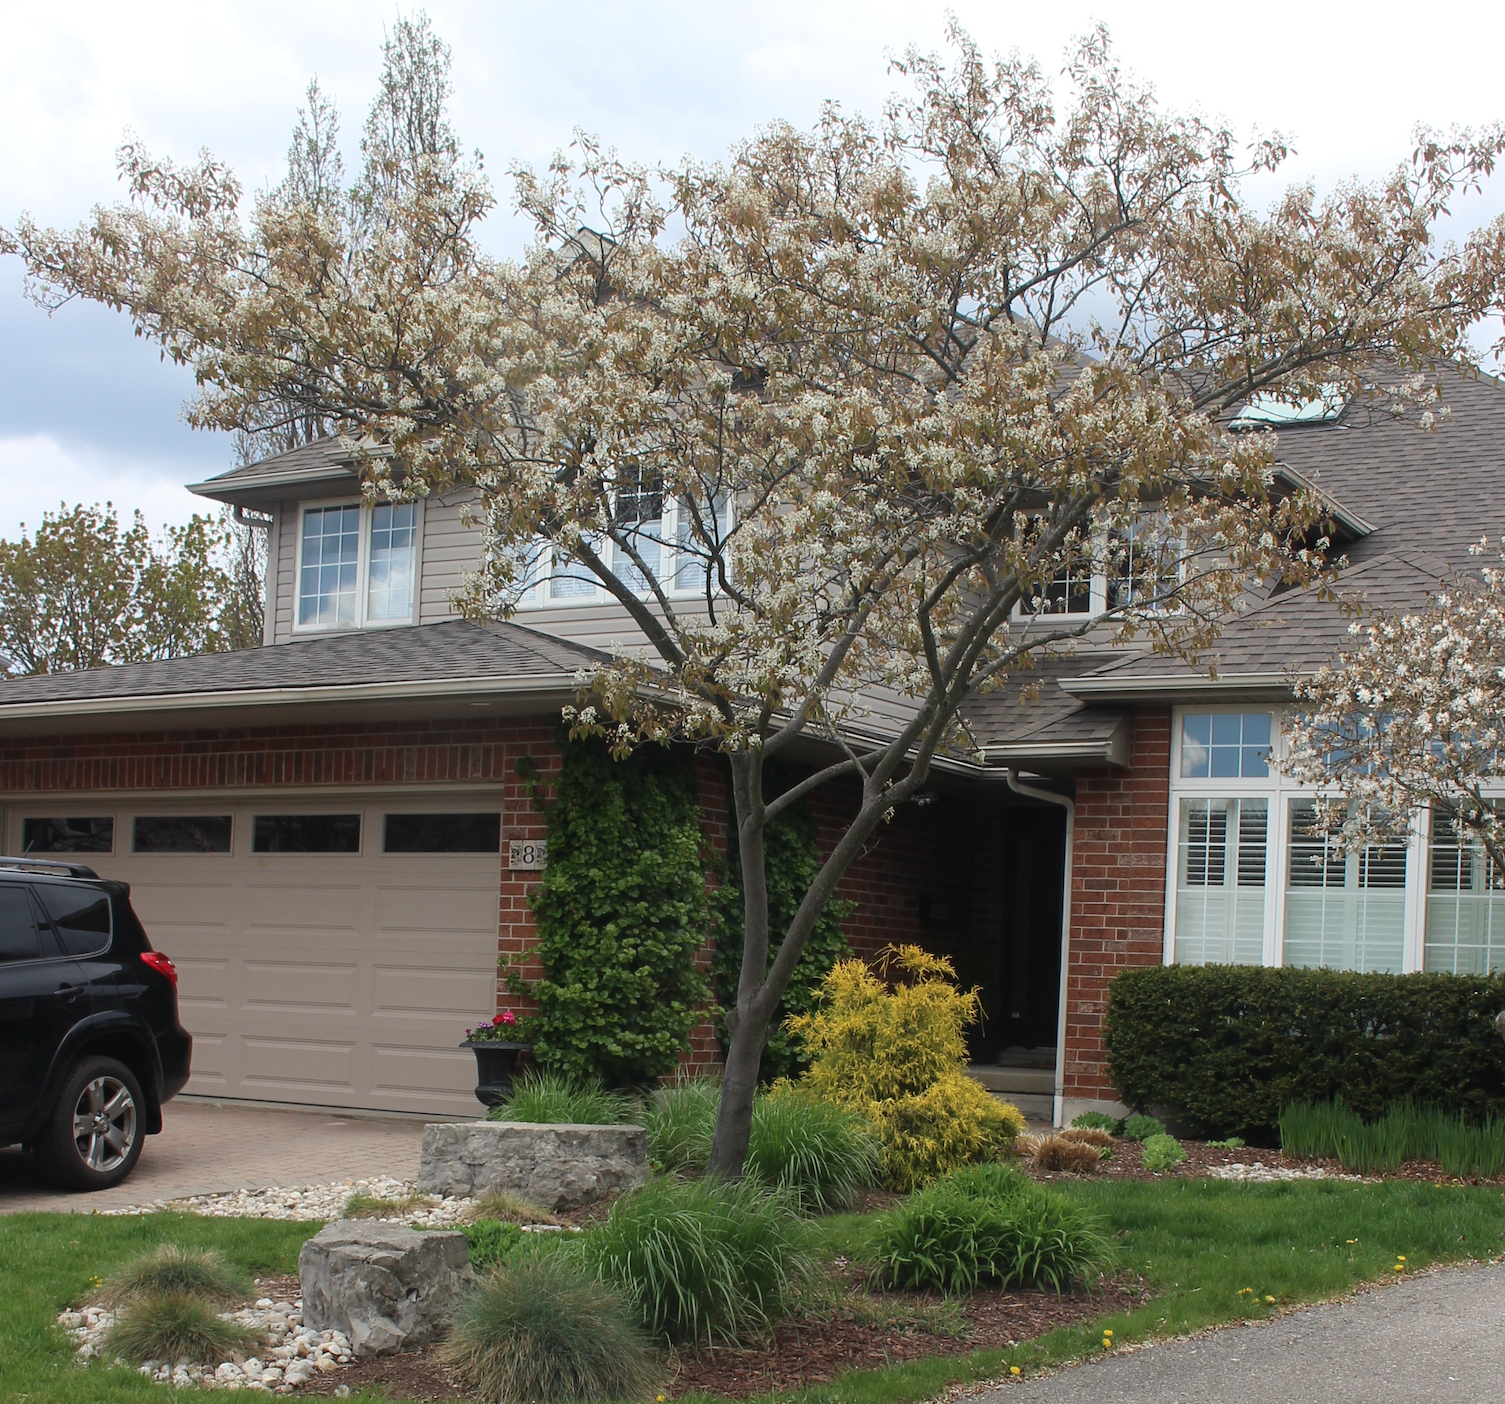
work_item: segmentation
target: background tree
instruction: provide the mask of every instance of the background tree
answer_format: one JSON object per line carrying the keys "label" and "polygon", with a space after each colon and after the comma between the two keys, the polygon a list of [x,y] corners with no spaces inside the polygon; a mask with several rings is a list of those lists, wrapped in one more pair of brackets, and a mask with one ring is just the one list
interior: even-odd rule
{"label": "background tree", "polygon": [[[960,717],[969,701],[1098,626],[1054,612],[1072,582],[1097,569],[1110,577],[1107,629],[1192,657],[1254,590],[1309,581],[1327,567],[1317,501],[1275,491],[1270,435],[1224,433],[1229,410],[1255,392],[1299,403],[1326,391],[1437,403],[1441,363],[1475,364],[1469,329],[1501,308],[1505,219],[1478,231],[1459,249],[1436,242],[1435,224],[1505,149],[1503,132],[1420,134],[1413,157],[1380,184],[1346,183],[1325,199],[1301,185],[1261,210],[1243,192],[1244,177],[1279,166],[1279,142],[1242,146],[1218,125],[1168,112],[1119,70],[1101,31],[1080,45],[1058,98],[1032,63],[987,59],[957,30],[951,64],[913,51],[894,66],[914,87],[877,126],[829,107],[811,133],[776,123],[721,163],[645,171],[582,137],[544,173],[516,170],[517,204],[538,232],[524,260],[493,261],[475,243],[493,199],[477,165],[426,152],[382,201],[383,219],[336,219],[259,200],[243,222],[238,183],[212,158],[182,169],[128,145],[120,161],[131,198],[62,233],[21,219],[0,245],[20,254],[44,303],[81,295],[116,306],[199,378],[191,423],[238,429],[270,395],[391,451],[364,464],[369,492],[416,495],[457,482],[477,488],[487,551],[470,600],[476,614],[504,615],[551,574],[586,575],[622,605],[648,644],[601,671],[574,722],[628,750],[638,738],[676,736],[722,750],[732,771],[744,908],[742,956],[711,1169],[741,1169],[762,1050],[780,997],[840,879],[894,809],[920,793],[937,753],[977,754]],[[766,824],[819,784],[849,782],[852,817],[819,866],[771,959],[764,839]],[[771,799],[763,767],[817,746],[828,761]]]}
{"label": "background tree", "polygon": [[[1417,812],[1430,808],[1443,833],[1452,832],[1462,848],[1478,844],[1489,854],[1497,879],[1505,875],[1505,819],[1494,787],[1505,774],[1505,571],[1487,566],[1476,576],[1458,576],[1415,613],[1377,614],[1350,626],[1355,643],[1336,663],[1294,684],[1301,710],[1288,722],[1285,768],[1298,782],[1325,787],[1328,795],[1318,802],[1315,822],[1349,851],[1404,842]],[[1489,550],[1487,539],[1474,549],[1477,555]]]}
{"label": "background tree", "polygon": [[6,672],[24,674],[48,673],[218,651],[237,646],[243,602],[237,596],[234,579],[222,563],[229,540],[210,518],[196,515],[182,527],[170,527],[154,542],[139,511],[123,531],[112,504],[81,506],[47,514],[32,537],[23,530],[19,542],[0,541],[0,651]]}

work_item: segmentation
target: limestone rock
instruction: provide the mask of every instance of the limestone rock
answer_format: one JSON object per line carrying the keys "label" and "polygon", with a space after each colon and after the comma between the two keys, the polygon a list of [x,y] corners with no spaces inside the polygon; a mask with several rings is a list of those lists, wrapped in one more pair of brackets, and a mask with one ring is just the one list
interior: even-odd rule
{"label": "limestone rock", "polygon": [[348,1220],[331,1223],[304,1244],[298,1260],[305,1323],[314,1330],[342,1333],[358,1356],[383,1355],[428,1341],[448,1319],[464,1286],[471,1280],[467,1239],[459,1232],[420,1232],[395,1224]]}
{"label": "limestone rock", "polygon": [[551,1210],[570,1209],[593,1203],[610,1192],[632,1188],[649,1178],[645,1132],[643,1127],[474,1121],[426,1124],[422,1142],[418,1185],[424,1193],[470,1197],[504,1189]]}

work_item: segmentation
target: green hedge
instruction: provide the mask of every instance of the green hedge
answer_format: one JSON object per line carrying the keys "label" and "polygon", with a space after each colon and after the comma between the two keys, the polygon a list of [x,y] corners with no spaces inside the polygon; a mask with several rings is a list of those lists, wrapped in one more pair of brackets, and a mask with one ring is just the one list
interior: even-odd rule
{"label": "green hedge", "polygon": [[1366,1120],[1380,1116],[1394,1099],[1407,1097],[1463,1113],[1471,1121],[1505,1113],[1505,1043],[1493,1022],[1505,1005],[1505,976],[1396,975],[1240,966],[1171,966],[1128,970],[1111,983],[1104,1029],[1111,1073],[1122,1100],[1132,1108],[1171,1107],[1190,1135],[1272,1135],[1283,1106],[1293,1101],[1340,1097]]}

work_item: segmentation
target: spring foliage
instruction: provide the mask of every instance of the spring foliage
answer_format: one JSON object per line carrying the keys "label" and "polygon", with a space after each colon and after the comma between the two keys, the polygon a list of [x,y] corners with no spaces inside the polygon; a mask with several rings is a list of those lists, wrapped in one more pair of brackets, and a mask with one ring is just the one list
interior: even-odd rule
{"label": "spring foliage", "polygon": [[543,978],[516,988],[534,997],[539,1012],[526,1022],[535,1057],[543,1066],[585,1082],[598,1078],[611,1087],[638,1087],[674,1069],[709,993],[696,959],[706,931],[707,911],[701,830],[691,758],[652,747],[618,761],[597,741],[568,742],[547,821],[550,859],[533,900]]}
{"label": "spring foliage", "polygon": [[823,983],[819,1008],[791,1022],[810,1050],[811,1068],[797,1086],[808,1094],[860,1111],[875,1129],[882,1146],[884,1179],[892,1188],[909,1189],[957,1167],[992,1158],[1006,1150],[1025,1125],[1017,1109],[996,1099],[966,1074],[968,1059],[964,1030],[980,1016],[979,994],[958,988],[952,963],[912,945],[886,951],[882,973],[896,972],[898,979],[892,986],[858,959],[837,963]]}

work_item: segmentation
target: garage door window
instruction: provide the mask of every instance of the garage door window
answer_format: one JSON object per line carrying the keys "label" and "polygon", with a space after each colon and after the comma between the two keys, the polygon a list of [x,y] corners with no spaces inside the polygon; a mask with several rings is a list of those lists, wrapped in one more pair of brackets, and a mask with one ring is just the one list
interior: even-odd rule
{"label": "garage door window", "polygon": [[253,851],[259,853],[358,853],[360,849],[361,818],[358,813],[346,814],[298,815],[256,815],[253,827]]}
{"label": "garage door window", "polygon": [[140,816],[135,818],[133,828],[133,851],[139,853],[227,853],[231,852],[232,820],[229,815],[212,816]]}
{"label": "garage door window", "polygon": [[113,818],[27,818],[23,820],[23,851],[28,854],[43,853],[109,853],[113,851]]}
{"label": "garage door window", "polygon": [[500,844],[500,812],[486,813],[436,814],[386,814],[384,830],[384,851],[391,853],[498,853]]}
{"label": "garage door window", "polygon": [[68,953],[75,956],[88,956],[103,950],[108,946],[111,930],[111,908],[108,896],[97,889],[84,887],[67,888],[44,886],[38,892]]}

